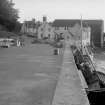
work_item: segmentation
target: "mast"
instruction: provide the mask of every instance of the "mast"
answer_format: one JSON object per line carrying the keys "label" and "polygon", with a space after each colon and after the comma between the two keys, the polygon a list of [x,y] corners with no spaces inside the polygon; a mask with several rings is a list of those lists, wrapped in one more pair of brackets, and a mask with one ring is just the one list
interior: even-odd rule
{"label": "mast", "polygon": [[83,31],[83,25],[82,14],[81,17],[80,21],[81,23],[80,22],[81,28],[81,34],[80,38],[81,46],[81,51],[83,46],[82,43]]}

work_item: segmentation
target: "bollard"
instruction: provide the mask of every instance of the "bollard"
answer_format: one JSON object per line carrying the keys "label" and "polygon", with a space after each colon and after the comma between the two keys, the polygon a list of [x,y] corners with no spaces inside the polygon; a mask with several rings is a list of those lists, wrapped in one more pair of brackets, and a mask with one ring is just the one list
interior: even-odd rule
{"label": "bollard", "polygon": [[54,49],[54,55],[58,55],[59,53],[59,49]]}

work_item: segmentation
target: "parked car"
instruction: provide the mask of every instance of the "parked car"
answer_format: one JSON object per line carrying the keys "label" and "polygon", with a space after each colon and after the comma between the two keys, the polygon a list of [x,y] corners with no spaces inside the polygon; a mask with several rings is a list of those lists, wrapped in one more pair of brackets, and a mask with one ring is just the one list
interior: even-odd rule
{"label": "parked car", "polygon": [[0,47],[3,48],[7,48],[14,45],[16,42],[14,39],[6,38],[1,38],[0,41]]}

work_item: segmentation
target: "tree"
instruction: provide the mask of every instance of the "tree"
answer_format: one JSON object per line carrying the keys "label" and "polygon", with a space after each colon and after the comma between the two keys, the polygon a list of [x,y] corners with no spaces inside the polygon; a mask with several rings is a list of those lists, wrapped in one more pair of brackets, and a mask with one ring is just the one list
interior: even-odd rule
{"label": "tree", "polygon": [[10,1],[8,0],[0,0],[0,24],[6,27],[9,31],[13,31],[17,22],[18,18],[19,18],[18,15],[18,10],[14,8],[14,3],[11,2],[11,0]]}

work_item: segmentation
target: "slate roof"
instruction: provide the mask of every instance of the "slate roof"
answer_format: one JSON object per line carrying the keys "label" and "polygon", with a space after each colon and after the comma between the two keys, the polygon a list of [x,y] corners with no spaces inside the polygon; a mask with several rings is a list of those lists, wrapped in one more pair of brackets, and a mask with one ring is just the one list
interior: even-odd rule
{"label": "slate roof", "polygon": [[[56,27],[61,27],[70,26],[71,27],[75,25],[76,23],[81,24],[81,20],[79,19],[57,19],[53,22],[53,26]],[[83,26],[92,25],[101,25],[103,21],[104,20],[82,20]]]}
{"label": "slate roof", "polygon": [[79,23],[80,25],[80,20],[76,20],[70,19],[72,20],[66,19],[68,20],[64,19],[57,19],[53,22],[53,26],[56,27],[60,27],[71,26],[72,27],[75,23]]}

